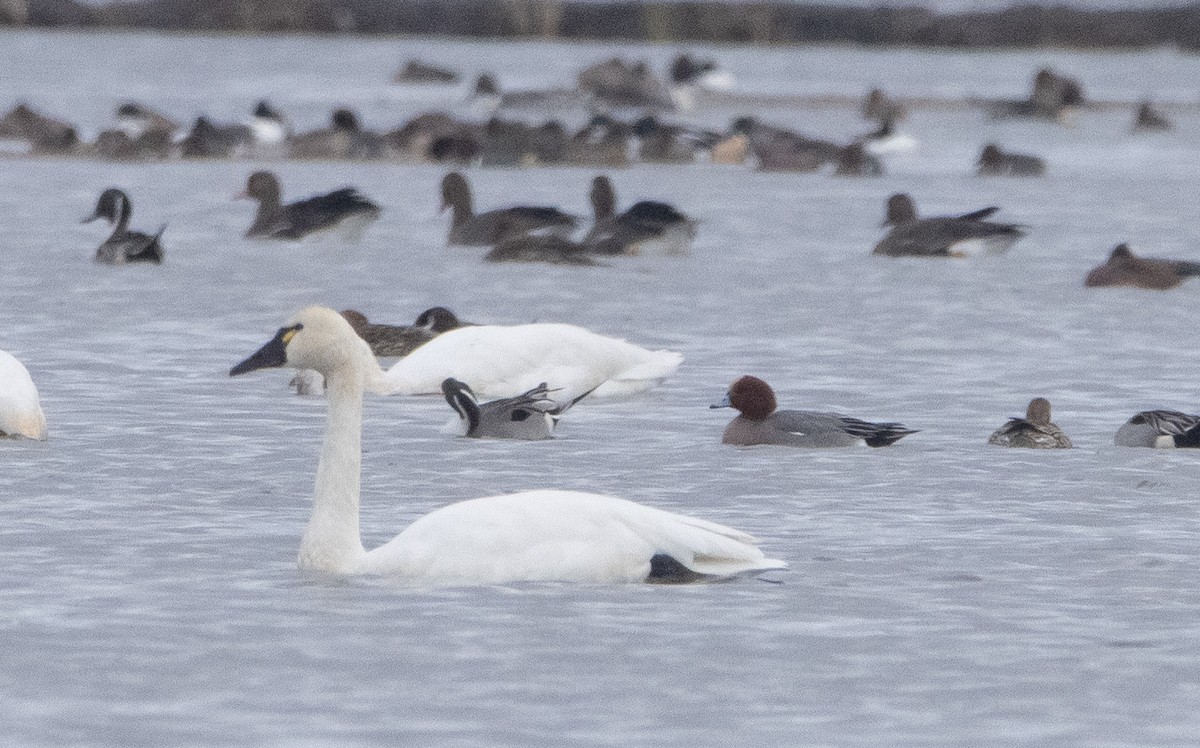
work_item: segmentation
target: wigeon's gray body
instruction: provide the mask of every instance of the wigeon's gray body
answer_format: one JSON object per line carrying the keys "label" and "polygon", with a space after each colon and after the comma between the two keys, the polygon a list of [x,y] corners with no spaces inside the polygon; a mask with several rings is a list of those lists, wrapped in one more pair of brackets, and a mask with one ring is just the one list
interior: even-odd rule
{"label": "wigeon's gray body", "polygon": [[162,226],[155,235],[151,236],[140,232],[128,230],[128,225],[132,211],[131,202],[124,191],[114,188],[109,188],[102,193],[92,215],[83,219],[84,224],[97,219],[107,219],[114,227],[112,233],[98,248],[94,258],[96,262],[104,264],[123,264],[135,262],[151,262],[157,264],[163,262],[164,252],[160,239],[167,226]]}
{"label": "wigeon's gray body", "polygon": [[960,257],[981,252],[998,253],[1006,251],[1026,233],[1017,226],[984,220],[997,211],[995,206],[958,216],[918,219],[912,198],[902,192],[889,198],[886,225],[891,225],[893,229],[874,247],[873,254],[891,256],[937,257]]}
{"label": "wigeon's gray body", "polygon": [[743,376],[732,384],[724,401],[710,407],[733,407],[742,413],[727,426],[723,436],[723,443],[744,446],[765,444],[812,448],[847,447],[864,445],[875,447],[887,446],[916,431],[897,423],[872,423],[834,413],[809,411],[777,410],[774,393],[766,382],[754,376]]}
{"label": "wigeon's gray body", "polygon": [[442,179],[442,210],[449,208],[452,212],[452,222],[447,241],[448,245],[471,246],[492,246],[506,239],[533,233],[549,234],[567,237],[573,232],[578,221],[576,217],[552,207],[517,206],[489,211],[479,214],[474,214],[470,189],[467,179],[457,172],[451,172]]}
{"label": "wigeon's gray body", "polygon": [[1139,257],[1133,254],[1128,244],[1122,243],[1113,249],[1108,260],[1103,264],[1090,271],[1085,280],[1085,286],[1094,287],[1130,286],[1155,290],[1166,290],[1176,287],[1189,277],[1200,275],[1200,263],[1186,261]]}
{"label": "wigeon's gray body", "polygon": [[521,394],[480,404],[467,384],[452,378],[448,378],[442,382],[442,391],[447,401],[465,423],[467,436],[478,438],[505,438],[527,440],[537,440],[548,438],[553,431],[559,417],[588,393],[582,395],[567,403],[560,403],[550,396],[551,391],[545,382]]}
{"label": "wigeon's gray body", "polygon": [[1118,429],[1114,437],[1115,446],[1134,447],[1177,448],[1200,448],[1200,416],[1169,410],[1151,410],[1137,413]]}
{"label": "wigeon's gray body", "polygon": [[382,209],[352,188],[346,188],[285,205],[281,204],[281,187],[277,176],[269,171],[257,171],[250,176],[242,196],[256,200],[259,204],[253,224],[244,235],[248,238],[263,239],[298,240],[320,233],[337,232],[350,241],[358,241],[365,226],[379,217]]}
{"label": "wigeon's gray body", "polygon": [[1072,448],[1072,443],[1063,431],[1050,420],[1051,408],[1049,401],[1044,398],[1035,398],[1029,403],[1025,418],[1012,418],[1003,426],[994,432],[988,439],[989,444],[998,446],[1024,448]]}

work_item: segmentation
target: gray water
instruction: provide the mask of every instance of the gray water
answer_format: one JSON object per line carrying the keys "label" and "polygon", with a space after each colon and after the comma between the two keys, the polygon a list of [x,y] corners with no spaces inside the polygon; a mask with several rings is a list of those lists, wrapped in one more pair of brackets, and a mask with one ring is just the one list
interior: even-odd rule
{"label": "gray water", "polygon": [[[1199,260],[1198,113],[1181,105],[1175,133],[1132,138],[1129,110],[1087,112],[1074,128],[987,121],[971,110],[915,111],[904,128],[923,142],[919,153],[891,160],[884,179],[758,173],[737,167],[641,166],[611,173],[621,202],[665,197],[703,222],[692,256],[618,259],[601,268],[482,265],[478,251],[444,248],[445,222],[434,213],[441,167],[388,164],[274,163],[291,198],[351,183],[386,208],[361,245],[261,245],[240,239],[252,207],[230,200],[257,162],[130,164],[48,159],[0,160],[0,345],[26,363],[40,389],[51,432],[48,442],[0,442],[0,743],[16,745],[345,744],[465,745],[1194,746],[1200,718],[1197,455],[1112,447],[1112,432],[1135,411],[1157,406],[1196,412],[1196,282],[1170,292],[1083,289],[1082,276],[1122,239],[1146,254]],[[377,321],[404,322],[434,303],[486,322],[565,321],[687,356],[676,377],[636,400],[584,402],[563,421],[556,440],[524,444],[455,439],[440,430],[453,413],[439,398],[371,398],[366,408],[362,528],[368,548],[387,540],[417,516],[454,500],[533,487],[592,489],[742,527],[793,568],[776,580],[695,587],[536,585],[425,590],[297,572],[294,556],[308,511],[324,401],[290,395],[282,370],[230,380],[227,369],[259,347],[294,310],[310,303],[359,308]],[[372,127],[393,126],[435,100],[459,108],[458,92],[409,92],[386,81],[406,55],[498,67],[517,83],[568,82],[575,69],[617,47],[400,40],[266,39],[3,33],[0,54],[13,94],[98,130],[121,99],[137,98],[177,116],[238,117],[262,95],[309,127],[339,103],[363,108]],[[877,83],[917,96],[951,87],[984,95],[1018,95],[1039,64],[1079,75],[1095,97],[1194,102],[1198,60],[1162,50],[1135,54],[865,52],[841,49],[719,50],[747,91],[862,91]],[[923,430],[887,450],[728,449],[718,442],[730,411],[709,411],[733,378],[748,372],[774,383],[783,406],[828,409]],[[907,190],[930,215],[996,205],[1030,233],[1009,255],[966,262],[899,261],[870,257],[887,194]],[[169,223],[163,267],[100,267],[90,261],[103,230],[77,223],[109,184],[132,192],[136,228]],[[551,202],[584,214],[591,169],[471,170],[479,205]],[[1041,394],[1078,449],[1039,452],[986,447],[986,435]],[[1050,175],[1041,181],[972,178],[972,159],[986,140],[1045,155]],[[843,140],[865,127],[849,109],[776,111],[774,121]]]}

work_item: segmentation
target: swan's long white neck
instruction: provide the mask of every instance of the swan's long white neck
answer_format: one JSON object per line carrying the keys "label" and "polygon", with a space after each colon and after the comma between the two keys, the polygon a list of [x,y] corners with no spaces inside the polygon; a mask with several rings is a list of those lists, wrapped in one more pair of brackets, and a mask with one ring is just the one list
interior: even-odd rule
{"label": "swan's long white neck", "polygon": [[351,362],[326,374],[328,408],[327,425],[316,476],[313,508],[299,551],[299,567],[342,573],[353,572],[366,554],[361,541],[359,521],[361,470],[361,444],[364,372],[360,367]]}

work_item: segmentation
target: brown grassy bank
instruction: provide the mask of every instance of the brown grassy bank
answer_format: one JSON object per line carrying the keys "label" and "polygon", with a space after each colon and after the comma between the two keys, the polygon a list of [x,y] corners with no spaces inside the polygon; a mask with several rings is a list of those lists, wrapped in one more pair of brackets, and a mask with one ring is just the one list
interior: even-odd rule
{"label": "brown grassy bank", "polygon": [[918,6],[863,8],[772,2],[664,2],[535,0],[151,0],[94,6],[68,0],[0,0],[0,23],[46,27],[121,28],[254,33],[316,32],[321,33],[420,34],[468,37],[586,39],[675,42],[754,43],[772,44],[819,43],[965,48],[1010,47],[1133,48],[1172,44],[1187,50],[1200,49],[1200,5],[1119,10],[1093,10],[1029,4],[988,12],[937,13]]}

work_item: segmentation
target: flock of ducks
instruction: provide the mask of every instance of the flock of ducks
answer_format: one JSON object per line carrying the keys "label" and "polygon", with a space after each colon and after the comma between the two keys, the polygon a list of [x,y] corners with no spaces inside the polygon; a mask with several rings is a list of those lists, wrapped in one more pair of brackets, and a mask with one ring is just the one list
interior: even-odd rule
{"label": "flock of ducks", "polygon": [[[427,514],[382,546],[366,551],[359,533],[363,393],[441,394],[457,416],[464,436],[533,440],[550,438],[559,419],[581,400],[641,393],[673,374],[683,358],[677,351],[653,350],[567,324],[488,325],[465,322],[441,306],[424,311],[412,325],[375,324],[359,311],[309,307],[295,314],[263,347],[230,370],[231,377],[282,365],[297,369],[296,389],[325,393],[329,413],[317,471],[312,512],[298,552],[300,567],[343,574],[380,574],[422,584],[489,584],[519,581],[615,582],[696,582],[755,575],[787,567],[764,554],[753,537],[729,527],[599,494],[543,490],[459,502]],[[449,171],[440,184],[442,207],[451,214],[446,244],[489,247],[488,260],[595,264],[595,257],[651,252],[687,253],[698,223],[667,202],[643,199],[620,212],[611,179],[599,174],[591,183],[592,226],[584,232],[580,218],[550,206],[511,206],[476,212],[469,182],[461,171]],[[864,104],[881,126],[868,138],[840,147],[742,117],[726,136],[673,130],[645,116],[626,128],[605,114],[592,118],[585,144],[616,143],[628,155],[628,137],[638,137],[642,151],[667,154],[685,142],[704,143],[714,161],[752,153],[760,167],[810,170],[832,162],[838,174],[882,174],[879,153],[905,147],[894,128],[903,111],[878,90]],[[837,413],[779,409],[770,384],[748,374],[734,381],[716,408],[731,407],[739,413],[724,429],[723,443],[808,448],[885,447],[918,432],[897,422],[869,422]],[[999,208],[990,207],[955,216],[920,217],[911,196],[896,193],[886,202],[886,233],[872,252],[891,257],[953,257],[1006,251],[1026,233],[1022,226],[991,220]],[[251,173],[241,196],[259,203],[246,238],[292,241],[330,232],[355,241],[382,211],[351,186],[286,204],[276,174],[264,170]],[[318,155],[332,138],[346,158],[364,157],[387,148],[388,139],[362,130],[353,114],[339,109],[328,132],[292,137],[278,115],[264,101],[245,130],[223,130],[200,117],[188,138],[164,141],[211,157],[217,150],[201,138],[286,143],[292,154]],[[164,262],[163,225],[152,235],[129,229],[133,203],[124,191],[109,187],[85,221],[108,220],[114,229],[94,254],[100,263]],[[686,98],[662,94],[646,68],[611,62],[580,74],[591,101],[648,108],[686,108]],[[0,350],[0,434],[45,440],[48,431],[36,388],[23,364]],[[1199,263],[1136,257],[1124,243],[1085,278],[1088,286],[1128,285],[1165,290],[1200,272]],[[1115,433],[1115,444],[1134,447],[1200,447],[1200,416],[1157,409],[1136,414]],[[1050,71],[1040,71],[1028,100],[986,103],[993,115],[1058,119],[1083,102],[1081,86]],[[989,436],[988,444],[1022,448],[1071,448],[1073,443],[1051,419],[1051,403],[1040,397]],[[121,109],[122,124],[109,147],[137,149],[142,141],[162,144],[165,117],[132,104]],[[1044,161],[988,144],[979,157],[980,174],[1037,177],[1045,172]],[[432,136],[423,130],[422,152],[439,160],[477,162],[462,129]],[[14,119],[43,127],[35,142],[69,141],[60,125],[42,123],[25,107],[0,122],[1,135]],[[671,78],[699,80],[716,66],[678,59]],[[494,81],[480,80],[477,88],[497,106],[517,106],[518,95],[500,93]],[[444,72],[413,62],[405,68],[404,77],[444,81]],[[1137,119],[1158,130],[1169,124],[1146,103]],[[516,137],[495,118],[481,131],[489,137]],[[378,360],[395,359],[386,370]]]}

